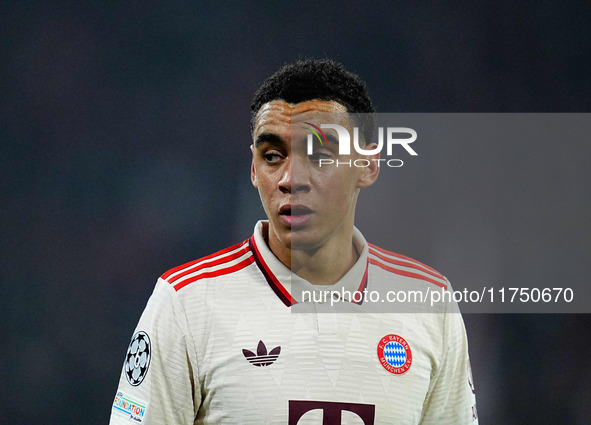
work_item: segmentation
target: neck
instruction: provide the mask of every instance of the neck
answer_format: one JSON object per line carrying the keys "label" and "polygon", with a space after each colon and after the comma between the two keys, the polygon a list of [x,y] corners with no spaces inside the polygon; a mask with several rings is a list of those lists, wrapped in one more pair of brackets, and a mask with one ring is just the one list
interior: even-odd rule
{"label": "neck", "polygon": [[285,246],[276,238],[271,235],[267,238],[267,242],[271,250],[280,261],[300,277],[313,284],[324,285],[330,285],[339,281],[353,266],[356,262],[359,256],[358,251],[353,242],[353,231],[352,226],[350,230],[332,238],[320,247],[309,249],[294,249]]}

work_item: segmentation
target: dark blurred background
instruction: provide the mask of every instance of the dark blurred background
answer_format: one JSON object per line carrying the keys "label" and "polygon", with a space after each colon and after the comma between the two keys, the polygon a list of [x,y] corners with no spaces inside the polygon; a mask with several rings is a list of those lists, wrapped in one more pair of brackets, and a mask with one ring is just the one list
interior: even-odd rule
{"label": "dark blurred background", "polygon": [[[0,51],[1,255],[2,295],[0,299],[0,424],[51,423],[107,424],[127,344],[158,276],[168,269],[247,238],[263,212],[249,178],[249,102],[259,83],[282,64],[301,57],[329,57],[340,61],[365,78],[380,112],[590,112],[591,32],[589,2],[502,1],[492,2],[348,2],[337,6],[312,2],[228,2],[211,5],[194,2],[45,2],[9,1],[0,3]],[[481,424],[590,424],[591,375],[589,339],[590,315],[466,314]],[[563,214],[527,231],[549,234],[548,245],[530,244],[517,225],[513,232],[490,232],[500,247],[518,245],[520,261],[492,261],[480,277],[526,276],[529,268],[542,264],[558,277],[569,274],[564,265],[586,274],[589,260],[588,220],[573,222],[589,215],[588,172],[581,165],[590,155],[589,145],[579,145],[556,166],[564,170],[564,186],[552,186],[547,203],[565,189],[573,193],[562,205]],[[457,238],[451,246],[431,246],[439,227],[415,220],[416,234],[404,228],[410,254],[445,271],[469,261],[474,252],[462,245],[463,226],[450,227]],[[513,176],[528,181],[527,191],[545,193],[544,176]],[[512,200],[479,199],[509,217]],[[420,193],[434,183],[427,178],[405,192]],[[414,218],[411,195],[398,212]],[[487,218],[466,215],[463,219],[487,225]],[[573,237],[577,258],[563,249]],[[551,279],[548,283],[567,287],[568,279]],[[536,152],[535,144],[516,148],[521,152]],[[447,214],[453,206],[440,202],[436,207]],[[459,167],[471,158],[454,157]],[[536,207],[542,214],[547,205],[542,202]],[[570,224],[563,233],[557,222]]]}

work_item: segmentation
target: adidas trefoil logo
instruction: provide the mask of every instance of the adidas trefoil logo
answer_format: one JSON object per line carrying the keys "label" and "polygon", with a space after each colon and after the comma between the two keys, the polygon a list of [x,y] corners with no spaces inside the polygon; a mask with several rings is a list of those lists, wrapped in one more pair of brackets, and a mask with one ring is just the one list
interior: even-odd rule
{"label": "adidas trefoil logo", "polygon": [[256,355],[252,351],[245,349],[242,350],[243,354],[248,361],[252,364],[259,367],[264,366],[268,366],[274,363],[277,359],[281,351],[281,347],[277,346],[268,353],[265,345],[262,340],[260,340],[257,347],[257,351]]}

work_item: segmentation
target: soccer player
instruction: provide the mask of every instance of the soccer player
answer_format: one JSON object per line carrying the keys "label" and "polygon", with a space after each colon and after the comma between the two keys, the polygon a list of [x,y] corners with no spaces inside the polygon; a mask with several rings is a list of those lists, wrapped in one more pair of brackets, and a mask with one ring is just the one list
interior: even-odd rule
{"label": "soccer player", "polygon": [[[359,190],[376,182],[379,171],[379,154],[363,155],[353,150],[348,159],[363,160],[364,167],[320,165],[321,160],[342,159],[332,131],[321,131],[325,113],[337,118],[335,123],[351,131],[357,123],[349,114],[374,112],[364,81],[331,60],[307,60],[284,66],[261,85],[252,102],[252,183],[258,190],[268,220],[257,222],[253,235],[244,242],[165,272],[158,281],[129,345],[111,415],[111,424],[366,424],[469,424],[478,423],[469,363],[467,341],[462,318],[450,305],[420,306],[413,312],[375,312],[363,295],[369,291],[450,290],[449,283],[440,273],[422,263],[369,244],[353,223]],[[339,301],[348,311],[321,312],[327,301],[302,294],[317,294],[319,290],[360,295]],[[308,151],[311,131],[318,135],[312,154]],[[367,152],[377,145],[364,140]],[[370,133],[362,128],[362,139]]]}

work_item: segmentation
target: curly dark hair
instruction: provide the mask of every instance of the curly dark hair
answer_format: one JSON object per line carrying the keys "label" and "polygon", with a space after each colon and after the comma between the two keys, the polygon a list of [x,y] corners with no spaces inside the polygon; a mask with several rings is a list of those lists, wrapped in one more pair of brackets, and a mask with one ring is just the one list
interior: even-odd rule
{"label": "curly dark hair", "polygon": [[357,75],[345,69],[342,64],[329,59],[306,59],[285,65],[264,81],[255,94],[251,106],[251,132],[254,128],[254,119],[262,105],[273,100],[283,100],[287,102],[296,104],[305,101],[314,99],[335,101],[346,107],[348,112],[353,114],[362,113],[371,113],[375,111],[367,90],[366,83]]}

